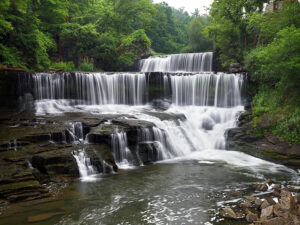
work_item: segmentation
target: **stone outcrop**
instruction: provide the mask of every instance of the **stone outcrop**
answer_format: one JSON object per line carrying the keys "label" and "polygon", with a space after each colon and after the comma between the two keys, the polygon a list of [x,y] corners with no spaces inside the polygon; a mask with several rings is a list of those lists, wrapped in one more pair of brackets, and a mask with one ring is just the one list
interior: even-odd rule
{"label": "stone outcrop", "polygon": [[[98,116],[78,113],[68,113],[54,117],[32,117],[26,114],[19,114],[9,117],[0,117],[0,197],[1,203],[7,203],[32,200],[50,197],[52,194],[48,188],[48,184],[53,183],[66,183],[75,179],[79,178],[80,174],[74,153],[83,149],[89,158],[91,164],[98,173],[110,173],[119,171],[112,150],[112,136],[118,132],[123,132],[127,134],[128,144],[131,148],[132,153],[136,158],[140,158],[142,164],[149,164],[158,160],[158,146],[156,142],[152,141],[146,143],[139,139],[139,132],[143,129],[147,129],[151,130],[155,125],[150,122],[139,120],[129,115],[123,115],[103,114]],[[81,125],[78,132],[75,128],[75,124]]]}
{"label": "stone outcrop", "polygon": [[[295,145],[291,145],[287,143],[281,141],[275,136],[269,132],[265,132],[261,135],[257,135],[254,131],[252,126],[250,122],[251,118],[251,111],[246,111],[245,113],[241,114],[238,120],[238,128],[231,129],[226,132],[227,144],[227,148],[236,150],[244,152],[251,155],[271,161],[290,166],[296,167],[300,167],[300,144]],[[261,130],[266,130],[270,125],[268,120],[265,115],[259,125],[261,128]]]}

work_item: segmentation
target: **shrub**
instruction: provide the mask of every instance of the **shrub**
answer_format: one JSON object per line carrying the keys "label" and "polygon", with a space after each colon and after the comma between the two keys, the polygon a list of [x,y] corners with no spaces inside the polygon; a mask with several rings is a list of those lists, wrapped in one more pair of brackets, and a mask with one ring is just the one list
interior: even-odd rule
{"label": "shrub", "polygon": [[53,69],[58,69],[66,72],[69,71],[75,71],[75,66],[73,62],[56,62],[58,63],[53,63],[50,68]]}
{"label": "shrub", "polygon": [[79,71],[91,72],[95,70],[94,68],[94,64],[92,63],[82,62],[84,63],[81,63],[78,69],[79,69]]}

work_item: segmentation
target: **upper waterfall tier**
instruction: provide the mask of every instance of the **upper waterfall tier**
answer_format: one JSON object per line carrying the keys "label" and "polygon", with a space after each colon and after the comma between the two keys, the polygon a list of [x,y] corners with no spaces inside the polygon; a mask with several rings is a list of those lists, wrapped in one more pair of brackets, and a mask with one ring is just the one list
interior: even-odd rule
{"label": "upper waterfall tier", "polygon": [[72,100],[71,104],[96,105],[116,104],[135,105],[143,105],[158,99],[162,99],[177,105],[193,105],[204,106],[231,107],[243,104],[241,96],[243,84],[243,76],[238,74],[189,73],[178,74],[158,73],[65,73],[61,74],[41,73],[35,74],[28,74],[25,76],[20,76],[19,82],[21,95],[30,94],[34,100],[57,99]]}
{"label": "upper waterfall tier", "polygon": [[200,72],[211,72],[212,70],[213,52],[207,52],[205,53],[195,53],[181,54],[177,54],[162,56],[154,56],[144,59],[140,61],[140,71],[143,72]]}

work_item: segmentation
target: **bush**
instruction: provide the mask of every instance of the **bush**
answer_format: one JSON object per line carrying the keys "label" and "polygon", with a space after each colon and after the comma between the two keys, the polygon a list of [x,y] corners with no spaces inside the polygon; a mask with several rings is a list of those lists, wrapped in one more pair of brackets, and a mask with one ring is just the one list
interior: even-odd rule
{"label": "bush", "polygon": [[91,72],[95,70],[94,68],[94,64],[92,63],[82,62],[84,63],[81,63],[78,69],[79,69],[79,71]]}
{"label": "bush", "polygon": [[75,66],[73,62],[56,62],[58,63],[53,63],[50,68],[51,69],[56,69],[61,70],[66,72],[69,71],[75,71]]}
{"label": "bush", "polygon": [[274,134],[284,140],[289,143],[300,143],[300,109],[296,109],[291,115],[287,116],[282,116],[282,118],[278,121],[276,126],[273,131]]}

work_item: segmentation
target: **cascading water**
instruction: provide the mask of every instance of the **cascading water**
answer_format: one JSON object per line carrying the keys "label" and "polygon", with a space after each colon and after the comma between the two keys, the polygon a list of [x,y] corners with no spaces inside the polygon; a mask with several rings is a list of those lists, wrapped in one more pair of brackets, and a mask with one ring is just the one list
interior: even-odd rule
{"label": "cascading water", "polygon": [[150,146],[150,148],[153,148],[152,154],[156,155],[152,157],[154,157],[156,161],[162,160],[169,159],[174,157],[173,148],[173,147],[169,140],[166,133],[162,130],[156,127],[152,127],[154,128],[142,128],[138,131],[139,135],[138,140],[139,138],[139,143]]}
{"label": "cascading water", "polygon": [[83,127],[81,122],[76,122],[72,124],[72,132],[74,135],[75,139],[79,139],[77,140],[82,141],[84,140]]}
{"label": "cascading water", "polygon": [[172,103],[179,105],[193,105],[204,106],[227,107],[232,107],[237,106],[242,104],[241,94],[241,90],[243,82],[243,79],[241,75],[227,74],[220,73],[218,74],[197,74],[177,76],[170,76],[171,81],[172,97]]}
{"label": "cascading water", "polygon": [[[139,159],[139,153],[150,157],[152,161],[163,160],[186,156],[195,152],[199,152],[209,149],[225,149],[225,139],[224,134],[227,129],[235,126],[236,115],[243,110],[242,101],[243,76],[238,74],[210,73],[201,71],[211,71],[212,65],[212,53],[198,53],[194,54],[173,55],[161,57],[154,57],[141,61],[142,71],[159,71],[164,73],[77,73],[47,74],[43,73],[28,75],[24,83],[20,78],[20,88],[24,95],[30,92],[35,100],[36,111],[38,115],[79,111],[97,114],[110,113],[131,115],[138,119],[152,122],[156,127],[139,129],[137,146],[128,146],[127,133],[117,131],[111,135],[111,151],[117,164],[121,168],[126,168],[131,165],[143,164],[144,159]],[[83,151],[73,155],[75,156],[83,177],[94,172]],[[172,103],[168,109],[163,111],[150,107],[151,99],[158,99]],[[82,123],[74,123],[72,131],[76,139],[83,141]],[[169,115],[182,115],[187,120],[177,119],[162,119],[154,113]],[[137,159],[141,161],[136,163]]]}
{"label": "cascading water", "polygon": [[[120,104],[139,105],[145,103],[144,95],[144,91],[146,83],[145,80],[145,74],[137,73],[116,73],[112,74],[102,73],[66,73],[60,74],[38,73],[27,77],[26,85],[20,83],[20,86],[27,90],[32,90],[32,94],[35,100],[52,99],[66,99],[70,100],[72,99],[79,103],[94,105],[115,104]],[[23,80],[19,81],[23,83]]]}
{"label": "cascading water", "polygon": [[111,141],[112,151],[114,158],[116,162],[120,168],[126,168],[129,166],[133,165],[133,156],[128,146],[126,133],[122,132],[117,132],[111,135]]}
{"label": "cascading water", "polygon": [[85,179],[89,179],[89,176],[97,174],[97,171],[91,163],[91,162],[90,158],[89,158],[84,150],[79,150],[77,151],[73,151],[73,155],[76,160],[80,174],[81,178],[87,180]]}
{"label": "cascading water", "polygon": [[176,72],[180,71],[189,72],[202,72],[206,71],[208,72],[212,71],[212,64],[213,52],[209,52],[205,53],[198,53],[178,54],[162,56],[153,56],[146,59],[140,61],[140,72]]}

